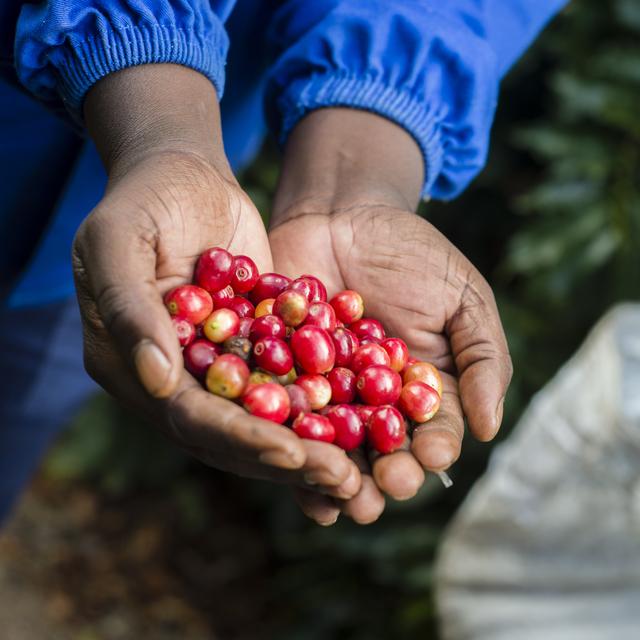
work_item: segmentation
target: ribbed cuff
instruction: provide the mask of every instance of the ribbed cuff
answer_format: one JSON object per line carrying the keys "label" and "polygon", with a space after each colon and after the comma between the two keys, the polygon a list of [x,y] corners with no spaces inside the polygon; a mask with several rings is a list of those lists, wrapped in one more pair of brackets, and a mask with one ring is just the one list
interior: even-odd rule
{"label": "ribbed cuff", "polygon": [[346,107],[365,110],[378,114],[396,123],[410,133],[420,147],[425,163],[425,183],[423,189],[423,197],[428,197],[434,184],[442,169],[443,163],[443,152],[439,123],[442,119],[435,106],[424,100],[418,99],[409,91],[388,86],[376,79],[364,78],[340,74],[325,74],[295,81],[277,100],[277,109],[280,116],[277,132],[280,143],[284,144],[288,135],[300,119],[309,112],[318,108],[335,107]]}
{"label": "ribbed cuff", "polygon": [[222,23],[217,23],[215,29],[204,36],[173,26],[155,25],[148,27],[123,27],[102,33],[99,37],[91,36],[77,42],[68,41],[53,62],[59,74],[58,91],[66,107],[76,119],[82,120],[82,103],[89,89],[99,80],[109,74],[136,65],[156,63],[173,63],[189,67],[205,75],[214,85],[220,99],[224,89],[224,69],[228,44],[228,38]]}

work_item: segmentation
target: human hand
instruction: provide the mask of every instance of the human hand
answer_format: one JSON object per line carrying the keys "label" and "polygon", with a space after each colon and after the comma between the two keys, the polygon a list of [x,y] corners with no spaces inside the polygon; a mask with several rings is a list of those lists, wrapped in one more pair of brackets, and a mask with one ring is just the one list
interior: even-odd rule
{"label": "human hand", "polygon": [[287,428],[250,416],[240,406],[206,392],[183,368],[181,350],[161,296],[169,289],[191,279],[196,258],[210,246],[223,246],[233,253],[251,255],[262,272],[272,270],[271,256],[264,226],[258,212],[232,176],[222,149],[215,92],[207,80],[191,70],[167,65],[133,68],[106,78],[93,89],[86,103],[87,123],[110,173],[106,195],[78,230],[72,255],[84,331],[85,364],[90,375],[116,398],[137,410],[183,449],[210,466],[244,476],[308,486],[311,481],[329,495],[348,497],[359,491],[360,477],[357,468],[341,451],[324,451],[325,444],[303,441]]}
{"label": "human hand", "polygon": [[[503,399],[511,376],[511,362],[491,288],[468,260],[429,223],[411,212],[416,204],[422,178],[415,169],[415,143],[394,125],[368,113],[339,110],[314,113],[298,125],[289,142],[270,234],[275,269],[291,276],[312,272],[325,282],[331,294],[345,288],[357,290],[365,299],[365,314],[380,319],[390,334],[405,339],[413,355],[434,363],[443,371],[444,391],[440,411],[429,423],[417,427],[405,450],[384,456],[354,456],[363,474],[361,491],[351,500],[337,501],[299,491],[296,496],[304,512],[315,520],[335,518],[339,509],[359,523],[375,521],[384,508],[383,492],[399,500],[412,497],[424,481],[424,471],[443,471],[459,457],[465,417],[474,436],[483,441],[492,439],[501,424]],[[361,145],[363,140],[370,147],[364,165],[359,165],[363,153],[350,155],[350,143]],[[338,170],[331,150],[322,145],[333,139],[340,144]],[[368,128],[369,134],[357,133],[361,123]],[[380,171],[379,157],[390,170]],[[326,133],[336,124],[341,132]],[[318,114],[320,121],[308,123]]]}

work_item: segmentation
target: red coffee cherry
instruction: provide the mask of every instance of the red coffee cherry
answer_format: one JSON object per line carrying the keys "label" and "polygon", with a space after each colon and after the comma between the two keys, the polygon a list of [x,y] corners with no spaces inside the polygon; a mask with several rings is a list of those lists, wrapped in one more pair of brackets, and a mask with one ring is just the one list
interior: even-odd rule
{"label": "red coffee cherry", "polygon": [[183,318],[172,317],[172,321],[180,346],[184,347],[191,343],[195,339],[196,331],[194,324]]}
{"label": "red coffee cherry", "polygon": [[305,374],[296,378],[294,384],[299,386],[305,390],[311,406],[311,410],[319,410],[326,406],[332,400],[332,389],[330,384],[324,376],[317,374]]}
{"label": "red coffee cherry", "polygon": [[233,274],[233,268],[234,260],[232,255],[224,249],[218,247],[214,247],[204,252],[198,259],[195,270],[195,280],[198,285],[206,290],[210,293],[214,293],[219,291],[230,284]]}
{"label": "red coffee cherry", "polygon": [[335,367],[350,367],[354,353],[359,345],[359,341],[352,332],[344,328],[338,328],[330,334],[336,351],[335,362]]}
{"label": "red coffee cherry", "polygon": [[346,451],[350,451],[356,449],[364,442],[365,436],[365,428],[363,423],[355,408],[346,404],[340,404],[330,409],[326,416],[335,428],[335,438],[333,443]]}
{"label": "red coffee cherry", "polygon": [[367,429],[367,438],[369,443],[374,449],[380,453],[385,454],[391,453],[399,448],[403,444],[406,434],[406,425],[404,419],[398,410],[391,406],[381,406],[371,416],[368,422]]}
{"label": "red coffee cherry", "polygon": [[299,279],[306,279],[310,284],[310,292],[308,298],[310,303],[317,302],[327,302],[327,293],[325,285],[316,277],[312,275],[304,274]]}
{"label": "red coffee cherry", "polygon": [[364,309],[364,303],[362,298],[357,292],[350,290],[344,290],[335,295],[330,302],[335,311],[337,319],[346,324],[350,324],[359,320],[363,317]]}
{"label": "red coffee cherry", "polygon": [[253,323],[254,319],[250,317],[245,317],[241,318],[240,317],[238,333],[237,336],[245,338],[249,338]]}
{"label": "red coffee cherry", "polygon": [[206,377],[206,385],[208,390],[212,393],[219,396],[230,399],[238,398],[243,395],[250,375],[249,369],[246,363],[239,357],[233,354],[223,354],[216,359],[207,370]]}
{"label": "red coffee cherry", "polygon": [[164,303],[171,316],[185,319],[195,325],[200,323],[207,318],[213,309],[213,303],[210,295],[203,288],[190,284],[176,287],[165,294],[164,299]]}
{"label": "red coffee cherry", "polygon": [[186,347],[183,352],[184,365],[188,372],[200,381],[204,381],[207,370],[221,353],[221,347],[205,339],[197,339]]}
{"label": "red coffee cherry", "polygon": [[309,305],[308,313],[304,321],[305,325],[317,326],[331,333],[336,329],[336,317],[333,309],[327,302],[314,302]]}
{"label": "red coffee cherry", "polygon": [[287,420],[290,410],[290,403],[289,396],[285,388],[276,383],[265,383],[254,387],[244,394],[242,400],[244,408],[250,413],[255,416],[281,424]]}
{"label": "red coffee cherry", "polygon": [[326,378],[330,385],[331,389],[331,402],[335,404],[349,404],[354,401],[356,394],[356,374],[349,369],[341,367],[337,367],[326,373]]}
{"label": "red coffee cherry", "polygon": [[214,309],[228,308],[231,302],[235,296],[234,292],[231,286],[227,286],[219,291],[211,294],[212,302],[213,300]]}
{"label": "red coffee cherry", "polygon": [[377,406],[381,405],[394,404],[398,399],[400,395],[402,387],[402,380],[399,374],[386,366],[380,365],[372,365],[362,370],[357,376],[356,387],[360,397],[364,403]]}
{"label": "red coffee cherry", "polygon": [[308,315],[309,305],[308,301],[304,295],[298,292],[290,290],[285,290],[277,296],[273,306],[273,313],[281,318],[287,326],[296,327],[300,325]]}
{"label": "red coffee cherry", "polygon": [[254,342],[263,337],[267,336],[271,336],[279,338],[283,340],[286,338],[286,328],[282,319],[272,314],[268,314],[255,319],[252,325],[249,337]]}
{"label": "red coffee cherry", "polygon": [[253,349],[254,358],[257,365],[261,368],[276,375],[283,375],[288,373],[294,365],[293,356],[289,347],[283,340],[272,336],[264,336],[255,342]]}
{"label": "red coffee cherry", "polygon": [[312,413],[300,414],[292,424],[293,431],[301,438],[332,443],[335,437],[335,428],[327,417]]}
{"label": "red coffee cherry", "polygon": [[332,340],[328,333],[319,327],[309,326],[303,326],[296,331],[291,338],[290,345],[296,361],[303,370],[308,373],[325,373],[332,369],[335,361],[335,348]]}
{"label": "red coffee cherry", "polygon": [[239,329],[240,320],[237,314],[233,310],[223,308],[216,310],[205,320],[203,330],[206,337],[213,342],[218,343],[222,343],[227,339],[237,334]]}
{"label": "red coffee cherry", "polygon": [[418,380],[413,380],[403,386],[399,399],[398,406],[405,416],[417,423],[424,423],[430,420],[438,411],[440,404],[440,397],[435,389],[424,383]]}
{"label": "red coffee cherry", "polygon": [[387,338],[380,343],[380,344],[388,353],[390,360],[390,366],[394,371],[401,372],[407,364],[409,357],[409,351],[405,342],[398,338]]}
{"label": "red coffee cherry", "polygon": [[367,344],[359,346],[353,356],[350,367],[357,374],[368,366],[379,365],[390,366],[390,359],[388,354],[384,348],[377,344]]}
{"label": "red coffee cherry", "polygon": [[309,413],[311,410],[311,405],[306,392],[302,387],[294,384],[290,384],[284,387],[288,394],[290,401],[290,409],[289,420],[295,420],[300,414]]}
{"label": "red coffee cherry", "polygon": [[377,410],[377,407],[368,405],[359,404],[355,405],[352,405],[357,412],[366,428],[369,421],[374,412]]}
{"label": "red coffee cherry", "polygon": [[233,310],[240,318],[249,317],[253,318],[255,311],[253,304],[247,299],[243,297],[237,296],[228,302],[227,308]]}
{"label": "red coffee cherry", "polygon": [[418,380],[435,389],[439,396],[442,397],[442,379],[438,370],[432,363],[418,361],[406,366],[402,373],[403,381],[406,384],[414,380]]}
{"label": "red coffee cherry", "polygon": [[232,277],[230,283],[233,289],[237,293],[246,293],[252,290],[259,278],[259,271],[254,261],[247,256],[242,255],[238,255],[233,258]]}
{"label": "red coffee cherry", "polygon": [[349,325],[349,329],[361,340],[368,336],[382,340],[386,337],[384,329],[380,322],[371,318],[363,318]]}
{"label": "red coffee cherry", "polygon": [[280,274],[274,273],[265,273],[260,275],[255,285],[251,291],[249,296],[254,305],[258,305],[263,300],[269,298],[276,298],[287,286],[291,282],[290,278]]}

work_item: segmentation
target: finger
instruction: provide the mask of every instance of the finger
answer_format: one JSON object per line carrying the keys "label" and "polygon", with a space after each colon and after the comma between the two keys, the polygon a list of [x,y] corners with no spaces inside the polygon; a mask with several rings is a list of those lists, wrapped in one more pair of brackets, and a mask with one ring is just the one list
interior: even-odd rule
{"label": "finger", "polygon": [[451,342],[451,347],[459,377],[459,386],[463,409],[473,435],[480,440],[487,441],[494,437],[501,425],[503,401],[512,375],[512,366],[507,344],[492,291],[488,285],[478,275],[478,282],[470,282],[465,286],[458,309],[447,323],[446,330]]}
{"label": "finger", "polygon": [[423,469],[409,449],[411,440],[407,437],[402,449],[389,454],[381,455],[374,452],[370,453],[371,464],[373,471],[373,478],[380,490],[396,500],[403,501],[414,497],[424,482],[425,476]]}
{"label": "finger", "polygon": [[[94,301],[98,318],[94,321],[103,323],[125,360],[132,365],[147,392],[155,397],[168,397],[176,388],[182,367],[181,352],[169,316],[164,307],[162,297],[156,285],[156,253],[153,244],[153,230],[125,228],[109,223],[108,210],[94,212],[78,232],[74,246],[74,269],[79,291],[85,289],[89,298]],[[81,306],[86,307],[86,301],[80,296]]]}
{"label": "finger", "polygon": [[324,492],[335,497],[344,498],[350,498],[360,490],[361,475],[355,463],[347,457],[344,451],[335,446],[320,442],[305,441],[306,463],[302,481],[309,487],[315,487],[317,491]]}
{"label": "finger", "polygon": [[385,498],[377,486],[371,475],[371,468],[362,451],[357,450],[349,454],[360,470],[362,477],[360,491],[350,499],[338,501],[342,513],[351,518],[355,523],[363,525],[373,523],[380,517],[384,510],[385,506]]}
{"label": "finger", "polygon": [[333,499],[327,496],[321,495],[316,492],[298,487],[294,487],[293,492],[294,499],[306,516],[322,526],[331,526],[336,522],[340,514],[340,510]]}
{"label": "finger", "polygon": [[464,419],[459,397],[455,378],[447,374],[443,374],[443,394],[439,410],[429,422],[415,427],[412,436],[411,451],[415,457],[425,469],[436,472],[445,470],[459,458],[464,431]]}

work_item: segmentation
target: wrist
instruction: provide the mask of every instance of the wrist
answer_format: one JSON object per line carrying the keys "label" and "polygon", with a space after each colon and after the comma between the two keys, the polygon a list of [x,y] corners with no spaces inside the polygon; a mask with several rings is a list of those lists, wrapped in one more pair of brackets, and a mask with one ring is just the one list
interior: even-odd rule
{"label": "wrist", "polygon": [[206,77],[191,69],[174,64],[150,64],[125,69],[104,77],[88,93],[84,106],[84,113],[88,131],[95,143],[111,179],[121,176],[136,163],[154,154],[187,154],[200,157],[228,177],[232,176],[224,151],[217,94],[213,86]]}
{"label": "wrist", "polygon": [[315,111],[303,118],[293,130],[287,142],[272,217],[272,226],[306,213],[328,214],[356,206],[387,206],[414,211],[419,202],[424,176],[424,161],[418,145],[406,131],[391,121],[366,111],[341,108],[330,108]]}

